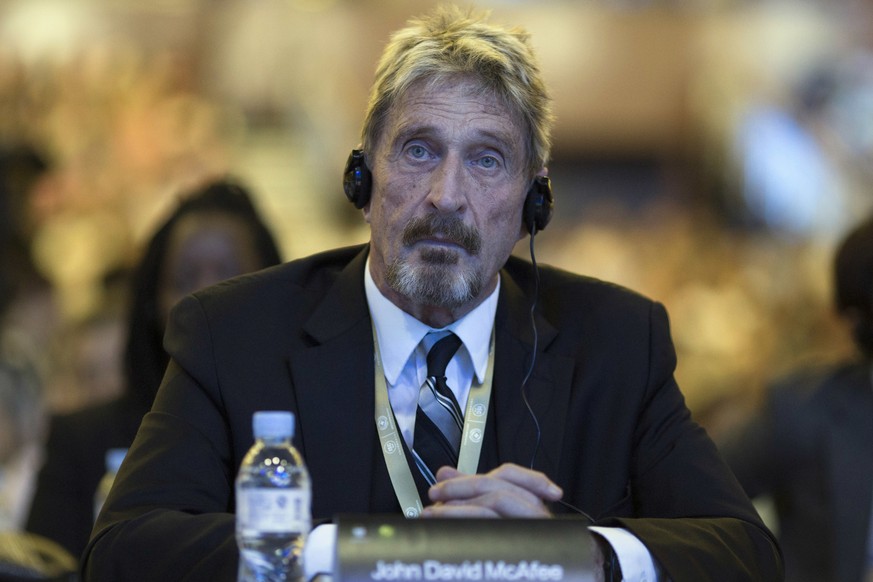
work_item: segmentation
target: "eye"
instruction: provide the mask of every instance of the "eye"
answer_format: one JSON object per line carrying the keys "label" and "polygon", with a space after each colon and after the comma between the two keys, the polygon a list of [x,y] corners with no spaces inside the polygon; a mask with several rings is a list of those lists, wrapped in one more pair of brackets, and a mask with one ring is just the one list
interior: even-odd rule
{"label": "eye", "polygon": [[478,164],[482,167],[486,169],[491,169],[495,168],[500,164],[496,157],[492,156],[484,156],[478,160]]}
{"label": "eye", "polygon": [[423,159],[427,157],[428,153],[425,147],[418,145],[412,145],[407,149],[407,153],[413,158],[418,159]]}

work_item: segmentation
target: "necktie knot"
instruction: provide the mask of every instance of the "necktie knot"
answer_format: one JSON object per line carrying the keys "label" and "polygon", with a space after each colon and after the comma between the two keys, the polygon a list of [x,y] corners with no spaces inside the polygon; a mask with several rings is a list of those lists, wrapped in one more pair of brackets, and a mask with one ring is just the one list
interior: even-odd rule
{"label": "necktie knot", "polygon": [[446,367],[461,345],[461,339],[455,334],[450,332],[447,336],[439,340],[432,346],[427,355],[427,372],[428,376],[444,380]]}

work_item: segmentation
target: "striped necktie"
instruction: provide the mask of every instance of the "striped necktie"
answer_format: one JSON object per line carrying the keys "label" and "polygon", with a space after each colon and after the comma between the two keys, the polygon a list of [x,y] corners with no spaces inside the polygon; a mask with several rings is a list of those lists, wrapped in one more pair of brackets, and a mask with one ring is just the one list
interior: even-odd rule
{"label": "striped necktie", "polygon": [[463,414],[454,395],[446,383],[445,371],[448,364],[463,342],[453,332],[433,344],[427,356],[427,377],[420,390],[413,442],[413,455],[419,469],[429,484],[435,483],[435,473],[439,467],[446,465],[457,467],[463,423]]}

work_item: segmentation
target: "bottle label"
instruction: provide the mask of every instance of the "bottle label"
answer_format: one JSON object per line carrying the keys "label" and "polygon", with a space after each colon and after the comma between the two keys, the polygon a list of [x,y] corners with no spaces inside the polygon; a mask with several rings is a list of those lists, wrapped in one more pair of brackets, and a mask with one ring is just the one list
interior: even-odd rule
{"label": "bottle label", "polygon": [[285,489],[248,488],[237,491],[237,519],[241,527],[245,529],[253,529],[269,533],[297,532],[304,533],[309,531],[311,523],[310,510],[311,493],[305,490]]}

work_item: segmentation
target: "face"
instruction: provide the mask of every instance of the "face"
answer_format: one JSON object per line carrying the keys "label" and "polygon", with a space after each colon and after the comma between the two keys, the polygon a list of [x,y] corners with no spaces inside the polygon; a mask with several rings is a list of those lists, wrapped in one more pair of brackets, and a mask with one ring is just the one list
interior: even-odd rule
{"label": "face", "polygon": [[163,322],[167,319],[170,309],[183,297],[200,289],[238,275],[256,270],[261,266],[252,236],[243,221],[226,214],[212,213],[208,214],[192,214],[181,219],[174,228],[168,244],[165,261],[159,285],[158,296]]}
{"label": "face", "polygon": [[525,173],[524,131],[505,106],[493,94],[481,91],[478,82],[460,77],[430,86],[414,85],[389,116],[375,150],[367,157],[373,174],[373,191],[370,204],[363,211],[371,227],[371,273],[380,290],[401,308],[427,322],[426,313],[440,312],[452,321],[472,309],[495,288],[498,272],[523,234],[521,213],[530,178]]}

